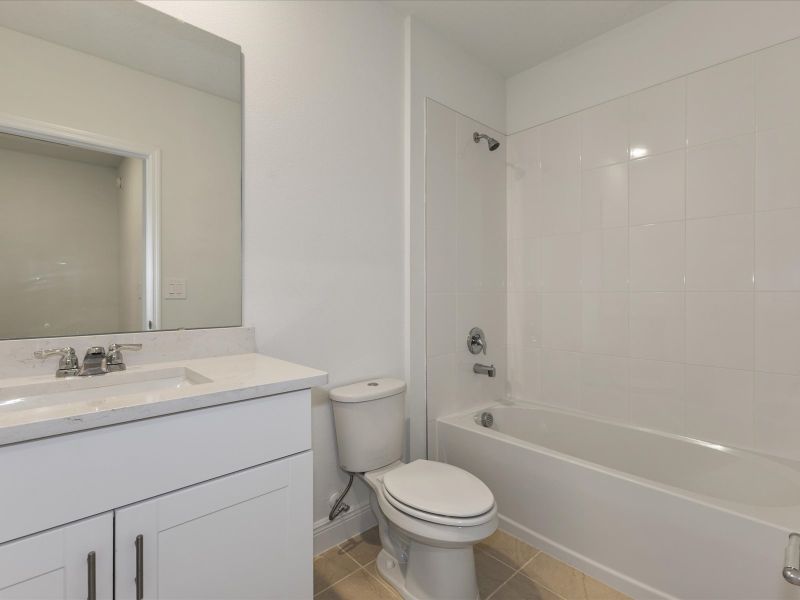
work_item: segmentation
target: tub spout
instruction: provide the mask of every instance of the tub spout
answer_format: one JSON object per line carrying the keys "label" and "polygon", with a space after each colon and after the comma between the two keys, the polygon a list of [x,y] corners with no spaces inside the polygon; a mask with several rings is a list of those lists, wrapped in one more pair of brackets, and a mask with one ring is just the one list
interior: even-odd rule
{"label": "tub spout", "polygon": [[473,367],[473,372],[477,374],[484,374],[490,377],[496,377],[496,370],[494,365],[486,365],[478,363],[475,363]]}

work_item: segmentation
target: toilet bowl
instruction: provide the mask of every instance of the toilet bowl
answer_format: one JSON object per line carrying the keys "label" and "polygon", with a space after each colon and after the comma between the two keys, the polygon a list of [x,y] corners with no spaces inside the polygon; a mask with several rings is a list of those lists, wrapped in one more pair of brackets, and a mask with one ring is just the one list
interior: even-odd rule
{"label": "toilet bowl", "polygon": [[498,523],[496,503],[490,489],[475,476],[455,466],[427,460],[418,460],[408,463],[401,462],[405,383],[392,379],[378,379],[331,390],[340,460],[343,469],[357,475],[370,488],[370,504],[378,523],[382,548],[376,562],[380,574],[395,587],[405,600],[472,600],[479,598],[475,572],[473,546],[493,533]]}

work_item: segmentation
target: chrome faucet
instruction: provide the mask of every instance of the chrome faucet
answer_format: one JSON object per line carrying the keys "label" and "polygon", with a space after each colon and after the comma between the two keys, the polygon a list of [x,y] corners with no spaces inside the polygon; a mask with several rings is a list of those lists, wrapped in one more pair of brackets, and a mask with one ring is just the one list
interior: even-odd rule
{"label": "chrome faucet", "polygon": [[80,376],[91,376],[104,374],[108,372],[107,363],[107,357],[105,349],[101,346],[89,347],[85,354],[83,363],[78,374]]}
{"label": "chrome faucet", "polygon": [[473,367],[473,372],[477,374],[484,374],[489,376],[487,377],[496,377],[496,370],[493,364],[491,365],[486,365],[479,363],[475,363]]}
{"label": "chrome faucet", "polygon": [[121,350],[141,350],[142,344],[113,344],[109,345],[108,352],[101,346],[90,347],[86,352],[82,366],[80,365],[74,348],[69,347],[57,349],[51,349],[35,351],[34,356],[41,359],[57,355],[61,357],[55,377],[86,376],[102,375],[110,372],[121,371],[126,369]]}

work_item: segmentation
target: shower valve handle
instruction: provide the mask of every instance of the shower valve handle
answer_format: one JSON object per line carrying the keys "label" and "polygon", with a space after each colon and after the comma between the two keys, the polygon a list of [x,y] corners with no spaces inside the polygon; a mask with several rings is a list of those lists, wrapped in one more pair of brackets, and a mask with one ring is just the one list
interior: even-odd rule
{"label": "shower valve handle", "polygon": [[474,327],[469,332],[467,340],[467,346],[470,352],[474,355],[476,355],[482,352],[485,356],[487,352],[487,345],[484,333],[480,328]]}

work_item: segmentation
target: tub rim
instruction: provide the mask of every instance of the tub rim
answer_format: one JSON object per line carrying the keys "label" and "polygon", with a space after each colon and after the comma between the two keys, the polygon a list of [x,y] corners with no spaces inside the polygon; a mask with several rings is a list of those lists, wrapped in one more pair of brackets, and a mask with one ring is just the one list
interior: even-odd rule
{"label": "tub rim", "polygon": [[[788,532],[800,530],[800,503],[788,506],[761,506],[732,501],[696,492],[629,473],[518,438],[498,430],[481,426],[474,422],[474,415],[495,408],[512,408],[560,413],[583,419],[635,430],[685,443],[702,446],[717,451],[730,452],[736,456],[747,455],[774,462],[796,473],[800,483],[800,464],[792,466],[775,457],[745,449],[717,444],[680,435],[651,429],[620,421],[600,417],[578,411],[537,402],[515,400],[496,400],[480,406],[438,417],[435,422],[470,431],[557,459],[634,484],[639,485],[713,509],[718,510],[768,526],[775,527]],[[439,437],[437,432],[437,452],[439,444]]]}

